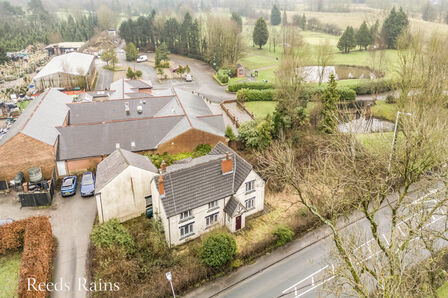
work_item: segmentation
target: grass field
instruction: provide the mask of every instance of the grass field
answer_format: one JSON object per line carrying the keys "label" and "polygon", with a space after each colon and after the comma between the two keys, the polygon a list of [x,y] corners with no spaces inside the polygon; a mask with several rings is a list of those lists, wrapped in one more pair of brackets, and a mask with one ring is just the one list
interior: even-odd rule
{"label": "grass field", "polygon": [[21,262],[21,254],[17,252],[18,253],[11,253],[4,255],[0,256],[0,297],[17,297],[17,289],[18,283],[19,273]]}
{"label": "grass field", "polygon": [[437,291],[438,296],[441,297],[448,297],[448,281],[444,283]]}
{"label": "grass field", "polygon": [[375,117],[393,122],[395,121],[397,110],[397,105],[395,104],[389,104],[384,101],[376,101],[376,103],[372,108],[372,112],[374,117]]}
{"label": "grass field", "polygon": [[385,132],[383,133],[358,134],[357,133],[356,137],[358,140],[366,149],[376,153],[387,152],[390,150],[393,136],[393,132]]}

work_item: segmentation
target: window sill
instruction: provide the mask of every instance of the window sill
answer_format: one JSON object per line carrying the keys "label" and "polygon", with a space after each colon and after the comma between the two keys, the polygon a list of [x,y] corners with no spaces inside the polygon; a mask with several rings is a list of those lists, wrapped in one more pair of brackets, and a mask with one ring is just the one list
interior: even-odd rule
{"label": "window sill", "polygon": [[252,208],[246,208],[247,213],[248,212],[253,210],[257,208],[254,207],[250,207]]}
{"label": "window sill", "polygon": [[215,223],[214,223],[210,225],[205,227],[205,231],[206,230],[210,229],[218,225],[218,222],[217,222]]}
{"label": "window sill", "polygon": [[246,195],[256,192],[256,191],[254,188],[253,190],[247,191],[245,193]]}
{"label": "window sill", "polygon": [[185,235],[179,238],[179,241],[181,241],[194,235],[195,235],[195,233],[192,233]]}
{"label": "window sill", "polygon": [[180,220],[179,223],[180,224],[184,223],[193,219],[194,219],[194,216],[191,216]]}
{"label": "window sill", "polygon": [[213,212],[214,211],[220,209],[220,208],[221,207],[218,206],[208,209],[207,213]]}

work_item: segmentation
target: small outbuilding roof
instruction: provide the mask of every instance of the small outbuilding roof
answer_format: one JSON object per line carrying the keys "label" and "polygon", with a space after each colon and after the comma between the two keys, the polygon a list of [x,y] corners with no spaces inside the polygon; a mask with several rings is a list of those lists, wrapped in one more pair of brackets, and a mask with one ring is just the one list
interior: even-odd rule
{"label": "small outbuilding roof", "polygon": [[95,57],[91,55],[75,52],[70,53],[54,57],[32,80],[35,80],[51,75],[58,73],[64,73],[74,75],[82,75],[82,76],[87,74],[93,62]]}
{"label": "small outbuilding roof", "polygon": [[100,192],[102,188],[110,182],[127,168],[131,166],[150,172],[157,173],[157,169],[151,162],[148,157],[138,154],[122,149],[117,149],[105,159],[97,165],[95,192]]}

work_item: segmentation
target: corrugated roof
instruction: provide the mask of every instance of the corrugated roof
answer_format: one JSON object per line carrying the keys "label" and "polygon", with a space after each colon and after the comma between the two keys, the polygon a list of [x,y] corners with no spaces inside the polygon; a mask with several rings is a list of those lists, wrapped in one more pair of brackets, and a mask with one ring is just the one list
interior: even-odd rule
{"label": "corrugated roof", "polygon": [[[165,211],[168,217],[176,215],[182,212],[196,208],[217,200],[233,195],[238,189],[237,184],[241,185],[247,176],[252,168],[248,163],[229,148],[222,143],[218,143],[218,148],[208,155],[194,159],[191,162],[183,164],[175,164],[168,167],[166,173],[162,174],[165,186],[165,197],[161,199]],[[234,171],[228,174],[222,174],[221,163],[226,156],[225,152],[230,152],[230,157],[234,160],[233,167]],[[222,150],[223,154],[217,153]],[[242,168],[239,171],[238,167]]]}
{"label": "corrugated roof", "polygon": [[147,157],[142,155],[133,153],[129,151],[121,149],[117,149],[108,156],[108,157],[98,164],[97,169],[97,175],[96,180],[95,191],[98,192],[105,186],[122,172],[129,166],[133,166],[150,172],[157,173],[157,169]]}
{"label": "corrugated roof", "polygon": [[50,75],[57,73],[66,73],[74,75],[86,75],[88,72],[94,60],[94,56],[86,54],[75,52],[70,53],[54,57],[33,79],[34,80]]}
{"label": "corrugated roof", "polygon": [[0,146],[4,144],[18,133],[20,132],[40,141],[53,146],[55,143],[59,133],[56,127],[62,125],[66,118],[69,109],[66,105],[74,100],[71,97],[55,89],[49,89],[33,100],[24,111],[5,136],[0,141]]}

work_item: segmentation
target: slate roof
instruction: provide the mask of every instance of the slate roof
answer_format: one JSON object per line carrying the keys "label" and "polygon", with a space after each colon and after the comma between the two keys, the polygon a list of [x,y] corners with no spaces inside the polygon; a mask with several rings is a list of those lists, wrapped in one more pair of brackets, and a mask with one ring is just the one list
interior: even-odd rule
{"label": "slate roof", "polygon": [[[161,199],[165,211],[168,217],[176,215],[182,212],[202,206],[210,202],[234,195],[238,188],[236,186],[237,172],[240,180],[242,173],[247,173],[243,180],[246,178],[250,171],[235,171],[235,167],[244,160],[233,151],[222,143],[219,143],[219,148],[212,154],[197,158],[186,164],[175,164],[168,167],[166,172],[162,174],[165,187],[165,197]],[[234,171],[227,174],[222,174],[221,163],[226,156],[225,154],[218,154],[217,150],[224,150],[224,152],[230,152],[230,156],[234,162],[233,166]]]}
{"label": "slate roof", "polygon": [[47,89],[46,91],[31,101],[31,102],[12,126],[4,137],[0,141],[0,146],[4,144],[20,132],[33,138],[52,146],[54,145],[59,134],[56,128],[64,123],[69,109],[66,105],[74,100],[71,97],[55,89]]}
{"label": "slate roof", "polygon": [[[69,125],[65,127],[59,127],[60,138],[57,160],[66,160],[96,156],[107,155],[114,151],[118,142],[122,148],[132,151],[141,151],[157,149],[159,145],[169,141],[191,129],[195,129],[223,137],[225,133],[225,127],[222,115],[213,115],[204,101],[199,97],[187,92],[175,90],[173,95],[139,99],[129,99],[111,100],[99,102],[81,102],[68,105],[70,109]],[[142,106],[142,113],[137,112],[137,106]],[[126,102],[129,107],[129,115],[125,110]],[[132,141],[136,145],[131,147]]]}
{"label": "slate roof", "polygon": [[234,184],[235,191],[237,191],[253,168],[251,164],[249,163],[230,148],[220,141],[211,151],[208,155],[225,154],[226,152],[230,152],[236,156],[235,165],[235,186]]}
{"label": "slate roof", "polygon": [[232,216],[235,212],[239,205],[240,205],[245,209],[237,199],[233,196],[229,199],[229,200],[224,208],[224,212]]}
{"label": "slate roof", "polygon": [[[114,92],[110,95],[110,99],[122,99],[126,98],[133,97],[133,94],[139,94],[139,89],[152,89],[152,85],[151,81],[123,79],[125,78],[113,82],[110,86],[110,90]],[[152,96],[150,93],[145,96]]]}
{"label": "slate roof", "polygon": [[95,192],[99,192],[110,182],[128,167],[133,166],[150,172],[157,173],[157,169],[151,162],[148,157],[125,150],[120,148],[116,150],[105,159],[97,165],[97,170],[96,177]]}
{"label": "slate roof", "polygon": [[53,58],[33,79],[34,80],[39,79],[46,76],[58,73],[64,73],[76,75],[86,75],[88,72],[92,64],[95,57],[91,55],[75,52],[71,52],[73,53],[64,54]]}

